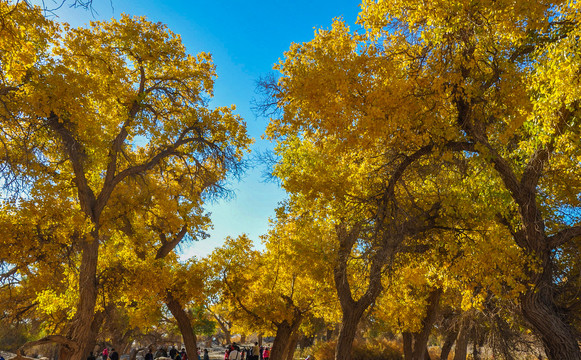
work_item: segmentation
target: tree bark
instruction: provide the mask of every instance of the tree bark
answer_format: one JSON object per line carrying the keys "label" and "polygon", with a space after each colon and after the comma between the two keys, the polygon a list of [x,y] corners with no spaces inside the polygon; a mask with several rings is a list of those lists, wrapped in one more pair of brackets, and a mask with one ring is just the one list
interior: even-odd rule
{"label": "tree bark", "polygon": [[292,336],[289,345],[287,353],[286,360],[293,360],[297,345],[299,341],[299,332],[295,331]]}
{"label": "tree bark", "polygon": [[539,335],[544,346],[546,356],[551,360],[581,360],[581,354],[575,333],[569,323],[565,321],[566,315],[559,311],[554,301],[555,295],[555,291],[552,285],[552,280],[546,279],[548,271],[545,271],[535,283],[535,288],[528,291],[521,297],[521,306],[524,316],[533,326]]}
{"label": "tree bark", "polygon": [[277,330],[270,354],[270,360],[286,360],[289,350],[291,341],[294,335],[297,331],[303,318],[302,313],[295,309],[293,318],[290,324],[286,319],[282,323],[276,324]]}
{"label": "tree bark", "polygon": [[403,332],[402,334],[403,346],[404,358],[405,360],[412,359],[413,355],[413,336],[411,332]]}
{"label": "tree bark", "polygon": [[428,298],[428,304],[425,317],[422,321],[422,330],[418,333],[414,334],[414,347],[412,356],[412,360],[423,360],[430,357],[427,351],[427,345],[428,339],[435,321],[439,305],[440,298],[442,293],[442,289],[439,288],[432,290]]}
{"label": "tree bark", "polygon": [[351,352],[357,329],[359,323],[365,311],[368,307],[368,305],[364,303],[356,302],[351,307],[343,308],[342,322],[341,323],[336,349],[335,360],[351,360]]}
{"label": "tree bark", "polygon": [[79,274],[79,301],[76,312],[71,322],[71,325],[66,336],[78,345],[74,350],[62,345],[59,352],[59,360],[85,360],[89,353],[93,350],[96,340],[98,329],[93,326],[94,322],[96,299],[97,301],[97,266],[99,243],[97,230],[92,233],[92,239],[87,239],[81,242],[82,253]]}
{"label": "tree bark", "polygon": [[453,345],[458,334],[458,332],[452,329],[449,329],[447,334],[446,335],[443,346],[442,347],[440,358],[442,360],[447,360],[451,349]]}
{"label": "tree bark", "polygon": [[470,327],[469,319],[464,318],[461,325],[456,341],[454,360],[466,360],[467,354],[467,348],[469,339]]}
{"label": "tree bark", "polygon": [[178,323],[178,326],[182,335],[186,350],[189,359],[197,359],[197,339],[195,333],[193,329],[192,324],[190,317],[179,302],[174,298],[172,294],[168,290],[166,297],[166,304],[168,308]]}

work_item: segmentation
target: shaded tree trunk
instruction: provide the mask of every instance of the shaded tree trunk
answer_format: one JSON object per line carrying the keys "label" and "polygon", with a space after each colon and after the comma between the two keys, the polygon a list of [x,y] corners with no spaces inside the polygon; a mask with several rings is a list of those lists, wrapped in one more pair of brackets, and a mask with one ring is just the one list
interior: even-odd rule
{"label": "shaded tree trunk", "polygon": [[58,356],[59,360],[85,360],[88,355],[94,348],[96,341],[96,337],[100,326],[94,325],[95,309],[97,294],[97,269],[99,242],[98,237],[98,233],[94,231],[90,240],[86,239],[81,244],[82,253],[79,274],[79,300],[76,312],[71,322],[71,325],[67,333],[67,338],[71,339],[77,346],[73,349],[66,346],[61,346]]}
{"label": "shaded tree trunk", "polygon": [[418,333],[414,334],[414,339],[413,360],[420,360],[429,359],[429,354],[427,350],[427,345],[428,339],[435,321],[439,305],[439,303],[442,293],[442,289],[438,288],[431,292],[428,298],[428,304],[425,317],[422,321],[422,330]]}
{"label": "shaded tree trunk", "polygon": [[404,359],[408,360],[412,358],[413,354],[413,336],[411,332],[404,332],[402,333],[403,345]]}
{"label": "shaded tree trunk", "polygon": [[470,326],[469,319],[463,318],[459,332],[456,341],[454,360],[466,360],[467,354],[467,349],[469,340],[470,330]]}
{"label": "shaded tree trunk", "polygon": [[166,295],[166,304],[168,308],[176,320],[182,336],[189,359],[197,359],[197,339],[195,333],[193,329],[192,324],[190,317],[179,302],[174,298],[172,294],[168,291]]}
{"label": "shaded tree trunk", "polygon": [[535,288],[527,291],[521,298],[521,306],[525,319],[531,323],[542,341],[546,355],[551,360],[581,360],[581,354],[577,340],[576,333],[567,319],[567,315],[560,311],[554,300],[556,297],[555,290],[552,279],[553,267],[552,260],[548,254],[543,258],[544,270],[541,274],[537,274],[535,280]]}
{"label": "shaded tree trunk", "polygon": [[289,345],[287,353],[286,360],[293,360],[297,345],[299,341],[299,332],[295,331],[291,338],[291,340],[289,343]]}
{"label": "shaded tree trunk", "polygon": [[336,349],[335,360],[347,360],[351,359],[351,352],[358,325],[365,311],[368,307],[368,304],[358,302],[349,307],[343,307],[342,323],[341,323]]}
{"label": "shaded tree trunk", "polygon": [[302,314],[295,309],[293,318],[291,324],[286,320],[280,323],[276,324],[277,330],[270,354],[270,360],[286,360],[292,338],[297,331],[303,318]]}
{"label": "shaded tree trunk", "polygon": [[409,360],[429,360],[430,358],[427,347],[427,342],[436,318],[440,298],[442,293],[442,289],[438,288],[431,291],[428,297],[428,305],[426,311],[426,315],[422,321],[422,328],[420,332],[414,333],[406,332],[402,333],[404,345],[404,359]]}
{"label": "shaded tree trunk", "polygon": [[442,360],[447,360],[452,347],[458,334],[458,332],[454,330],[450,329],[446,335],[443,346],[442,347],[440,358]]}

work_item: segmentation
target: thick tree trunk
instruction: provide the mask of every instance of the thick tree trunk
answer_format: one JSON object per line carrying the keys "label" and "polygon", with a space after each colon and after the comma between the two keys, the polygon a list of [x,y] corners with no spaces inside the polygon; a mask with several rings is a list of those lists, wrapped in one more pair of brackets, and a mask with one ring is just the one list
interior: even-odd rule
{"label": "thick tree trunk", "polygon": [[408,332],[403,332],[402,335],[403,345],[404,359],[407,360],[412,359],[413,355],[413,337],[412,333]]}
{"label": "thick tree trunk", "polygon": [[241,334],[240,341],[241,344],[246,343],[246,334]]}
{"label": "thick tree trunk", "polygon": [[292,322],[293,323],[289,323],[286,319],[281,323],[277,324],[277,330],[270,354],[270,360],[286,360],[292,338],[297,331],[302,321],[302,314],[295,312]]}
{"label": "thick tree trunk", "polygon": [[368,306],[360,303],[356,303],[351,307],[343,307],[342,323],[341,324],[337,341],[335,360],[351,360],[351,351],[355,337],[358,325],[364,313]]}
{"label": "thick tree trunk", "polygon": [[296,348],[299,341],[299,332],[295,331],[293,334],[289,343],[286,359],[287,360],[293,360]]}
{"label": "thick tree trunk", "polygon": [[184,309],[180,303],[176,300],[169,291],[166,296],[166,304],[168,308],[178,323],[178,326],[182,335],[186,350],[189,359],[197,359],[197,339],[192,326],[191,320],[188,314]]}
{"label": "thick tree trunk", "polygon": [[581,353],[575,332],[566,320],[566,315],[559,311],[554,301],[555,296],[555,292],[552,285],[552,280],[547,279],[548,275],[542,274],[540,278],[536,283],[535,289],[531,289],[521,297],[521,306],[525,319],[531,323],[540,337],[543,343],[546,355],[551,360],[581,360]]}
{"label": "thick tree trunk", "polygon": [[86,240],[81,243],[82,254],[79,272],[79,301],[75,315],[72,320],[67,336],[78,346],[74,349],[62,346],[59,352],[59,360],[85,360],[94,347],[98,330],[94,325],[95,308],[97,296],[97,279],[96,275],[97,271],[98,251],[99,247],[98,234],[94,232],[91,240]]}

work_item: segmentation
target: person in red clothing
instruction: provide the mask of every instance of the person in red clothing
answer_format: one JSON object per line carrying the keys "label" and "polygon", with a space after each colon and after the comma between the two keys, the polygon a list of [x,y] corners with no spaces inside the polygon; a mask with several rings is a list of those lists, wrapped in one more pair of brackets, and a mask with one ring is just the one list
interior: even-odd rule
{"label": "person in red clothing", "polygon": [[270,356],[270,351],[268,347],[265,347],[264,351],[263,349],[263,358],[264,360],[268,360]]}

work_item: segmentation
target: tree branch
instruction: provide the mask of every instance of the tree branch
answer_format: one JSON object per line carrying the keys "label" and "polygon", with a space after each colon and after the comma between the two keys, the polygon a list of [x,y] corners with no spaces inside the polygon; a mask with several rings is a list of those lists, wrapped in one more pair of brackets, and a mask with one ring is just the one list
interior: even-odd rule
{"label": "tree branch", "polygon": [[188,229],[187,225],[184,225],[180,231],[171,241],[167,241],[164,243],[162,245],[157,251],[155,259],[160,259],[165,257],[166,256],[176,247],[186,234]]}
{"label": "tree branch", "polygon": [[548,237],[549,245],[548,243],[550,249],[554,249],[559,247],[565,244],[574,238],[581,236],[581,224],[576,226],[571,227],[562,230],[553,235]]}

